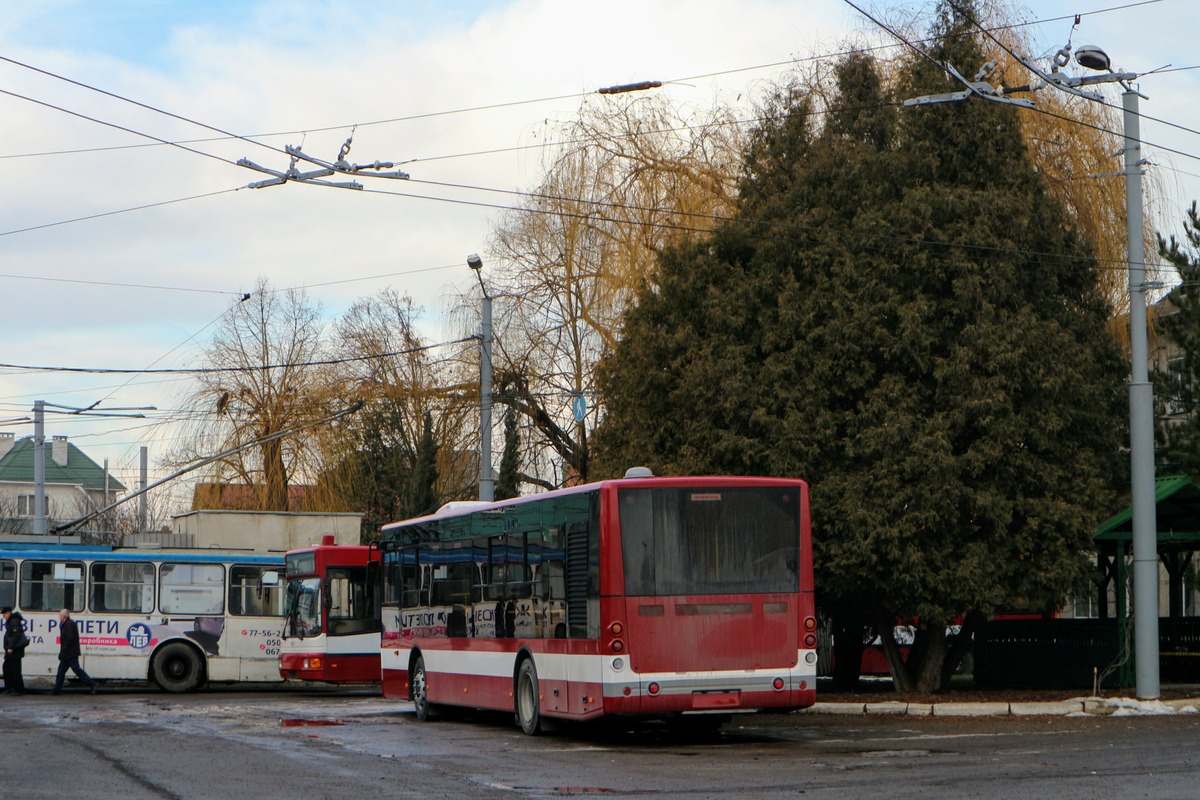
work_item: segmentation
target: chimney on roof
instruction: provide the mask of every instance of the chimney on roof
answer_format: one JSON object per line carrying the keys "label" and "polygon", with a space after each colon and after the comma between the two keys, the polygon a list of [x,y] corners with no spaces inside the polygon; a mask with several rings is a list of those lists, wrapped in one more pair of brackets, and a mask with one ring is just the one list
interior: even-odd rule
{"label": "chimney on roof", "polygon": [[67,436],[63,435],[55,435],[52,439],[52,447],[51,456],[54,462],[61,467],[67,466],[68,458],[68,449]]}
{"label": "chimney on roof", "polygon": [[14,444],[14,433],[10,432],[0,432],[0,457],[2,457],[8,453],[12,448]]}

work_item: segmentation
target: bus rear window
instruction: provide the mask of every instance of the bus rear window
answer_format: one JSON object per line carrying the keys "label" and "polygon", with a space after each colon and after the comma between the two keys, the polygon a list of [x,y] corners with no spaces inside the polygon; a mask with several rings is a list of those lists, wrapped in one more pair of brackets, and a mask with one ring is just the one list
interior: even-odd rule
{"label": "bus rear window", "polygon": [[635,596],[779,593],[799,591],[800,495],[793,487],[728,488],[690,487],[686,488],[628,488],[619,492],[620,522],[626,593]]}

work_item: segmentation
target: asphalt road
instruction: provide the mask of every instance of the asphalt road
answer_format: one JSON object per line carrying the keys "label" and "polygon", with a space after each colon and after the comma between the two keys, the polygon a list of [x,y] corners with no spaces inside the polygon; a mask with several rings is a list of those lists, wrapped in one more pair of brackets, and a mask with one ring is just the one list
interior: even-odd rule
{"label": "asphalt road", "polygon": [[1136,718],[1056,717],[950,718],[803,716],[738,716],[715,736],[691,736],[654,725],[569,728],[553,736],[524,737],[506,715],[483,715],[463,721],[416,722],[409,705],[386,701],[370,692],[211,690],[183,696],[133,689],[0,698],[0,798],[296,798],[543,798],[594,795],[615,798],[922,798],[1038,798],[1194,798],[1200,795],[1200,717],[1194,715]]}

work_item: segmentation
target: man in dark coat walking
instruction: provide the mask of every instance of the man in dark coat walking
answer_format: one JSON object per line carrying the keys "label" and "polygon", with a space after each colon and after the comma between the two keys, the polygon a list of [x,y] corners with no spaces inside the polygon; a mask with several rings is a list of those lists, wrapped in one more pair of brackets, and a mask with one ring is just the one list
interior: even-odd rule
{"label": "man in dark coat walking", "polygon": [[4,652],[3,662],[4,694],[24,695],[24,686],[22,668],[22,661],[25,651],[25,636],[24,621],[21,614],[6,606],[0,612],[4,622],[3,646]]}
{"label": "man in dark coat walking", "polygon": [[58,614],[60,632],[59,636],[60,642],[59,663],[54,687],[51,693],[56,695],[61,692],[68,667],[72,670],[78,678],[86,683],[93,694],[97,691],[97,682],[82,669],[79,663],[81,653],[79,632],[77,624],[70,616],[69,609],[62,609]]}

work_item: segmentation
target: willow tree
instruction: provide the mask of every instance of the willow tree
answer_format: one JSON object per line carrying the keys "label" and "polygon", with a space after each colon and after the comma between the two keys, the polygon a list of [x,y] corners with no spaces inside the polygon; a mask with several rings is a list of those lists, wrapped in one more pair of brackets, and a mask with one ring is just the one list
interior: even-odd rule
{"label": "willow tree", "polygon": [[334,325],[332,351],[337,363],[330,374],[342,403],[363,402],[360,413],[327,430],[323,439],[325,466],[319,485],[346,509],[364,512],[364,536],[371,537],[381,524],[425,512],[432,505],[469,496],[476,471],[473,408],[468,389],[449,369],[448,364],[418,333],[415,322],[421,311],[408,296],[389,289],[356,301]]}
{"label": "willow tree", "polygon": [[907,663],[891,660],[897,689],[933,690],[947,678],[947,623],[961,614],[970,620],[1020,602],[1046,610],[1089,581],[1088,547],[1094,525],[1111,505],[1110,487],[1119,472],[1126,365],[1105,326],[1109,315],[1092,249],[1051,194],[1029,155],[1014,108],[980,101],[900,109],[901,98],[954,91],[957,86],[937,64],[977,64],[984,52],[967,17],[941,5],[929,59],[910,58],[894,84],[873,58],[856,54],[837,63],[827,108],[802,89],[781,92],[749,143],[735,219],[700,241],[666,248],[659,262],[658,279],[625,318],[621,341],[599,371],[608,415],[596,436],[601,469],[611,473],[634,457],[663,472],[800,475],[811,481],[818,589],[825,600],[867,606],[878,630],[889,633],[897,618],[917,618],[916,640]]}
{"label": "willow tree", "polygon": [[[621,315],[646,280],[653,280],[657,250],[703,233],[731,209],[736,187],[736,167],[740,130],[723,110],[689,120],[662,100],[647,98],[631,101],[622,98],[586,108],[578,120],[553,132],[563,144],[550,150],[541,182],[519,208],[503,217],[493,232],[490,249],[489,290],[496,299],[497,342],[495,352],[497,396],[527,418],[533,452],[523,461],[531,466],[521,479],[547,487],[590,477],[588,430],[600,416],[593,376],[595,362],[615,344]],[[583,398],[587,411],[585,420],[574,419],[575,398]],[[552,453],[557,463],[548,464],[538,451]]]}
{"label": "willow tree", "polygon": [[215,484],[239,484],[250,496],[240,497],[237,505],[265,511],[289,511],[289,486],[313,481],[320,468],[320,451],[316,438],[319,421],[334,411],[325,371],[315,362],[321,360],[324,326],[319,305],[310,301],[302,289],[274,290],[266,279],[258,279],[254,291],[231,307],[218,323],[211,339],[201,350],[199,362],[208,370],[199,374],[186,402],[192,413],[190,437],[170,458],[179,465],[249,445],[255,445],[215,461],[209,475]]}

